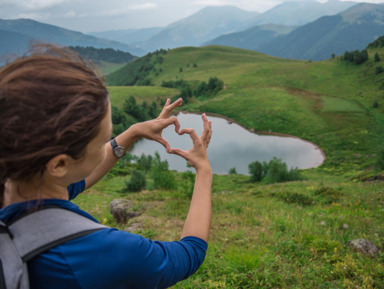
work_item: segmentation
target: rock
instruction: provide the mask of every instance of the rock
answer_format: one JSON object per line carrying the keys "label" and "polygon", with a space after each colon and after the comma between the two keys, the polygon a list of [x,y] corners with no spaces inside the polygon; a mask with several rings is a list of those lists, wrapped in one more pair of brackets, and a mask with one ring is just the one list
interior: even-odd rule
{"label": "rock", "polygon": [[117,223],[127,223],[128,220],[138,216],[142,213],[130,211],[132,207],[132,205],[131,201],[124,199],[114,199],[110,204],[110,211]]}
{"label": "rock", "polygon": [[133,223],[124,229],[124,231],[133,232],[138,231],[138,230],[143,228],[142,224],[138,222],[137,223]]}
{"label": "rock", "polygon": [[353,250],[361,253],[365,255],[376,256],[379,252],[380,251],[374,244],[367,240],[363,239],[357,239],[355,240],[351,240],[347,242],[348,246]]}

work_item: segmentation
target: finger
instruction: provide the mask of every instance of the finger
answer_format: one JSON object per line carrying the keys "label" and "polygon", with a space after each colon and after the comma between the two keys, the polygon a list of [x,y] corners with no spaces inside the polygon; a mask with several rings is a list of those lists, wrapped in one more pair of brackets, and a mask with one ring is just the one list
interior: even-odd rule
{"label": "finger", "polygon": [[208,135],[207,137],[206,144],[208,148],[212,135],[212,132],[214,131],[210,130]]}
{"label": "finger", "polygon": [[182,105],[182,98],[180,98],[173,103],[171,105],[171,100],[168,98],[166,103],[163,108],[162,113],[161,111],[160,117],[164,118],[168,118],[173,110],[174,109],[177,107]]}
{"label": "finger", "polygon": [[180,156],[184,158],[185,160],[187,152],[183,150],[177,148],[173,148],[169,150],[168,153],[173,154],[179,155]]}
{"label": "finger", "polygon": [[174,117],[167,118],[163,120],[162,121],[162,129],[164,129],[173,124],[175,127],[176,134],[177,133],[179,133],[180,125],[179,121],[178,121],[177,117],[174,116]]}
{"label": "finger", "polygon": [[204,141],[206,139],[211,129],[211,123],[208,119],[205,113],[202,115],[203,125],[204,128],[201,136],[201,137]]}
{"label": "finger", "polygon": [[167,98],[166,103],[165,103],[159,116],[161,116],[165,111],[166,107],[168,107],[171,101],[170,98]]}
{"label": "finger", "polygon": [[170,145],[167,140],[163,139],[165,138],[159,137],[161,138],[155,139],[155,140],[164,146],[167,152],[170,150]]}

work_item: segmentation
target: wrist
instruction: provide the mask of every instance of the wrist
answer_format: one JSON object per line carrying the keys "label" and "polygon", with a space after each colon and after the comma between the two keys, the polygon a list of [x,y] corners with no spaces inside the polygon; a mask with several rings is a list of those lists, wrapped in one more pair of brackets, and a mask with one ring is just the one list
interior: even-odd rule
{"label": "wrist", "polygon": [[135,123],[128,128],[127,132],[129,136],[129,138],[135,142],[141,138],[143,137],[141,131],[142,133],[141,126],[142,123]]}
{"label": "wrist", "polygon": [[200,165],[195,167],[196,173],[197,174],[212,175],[212,169],[208,161],[207,163],[201,164]]}

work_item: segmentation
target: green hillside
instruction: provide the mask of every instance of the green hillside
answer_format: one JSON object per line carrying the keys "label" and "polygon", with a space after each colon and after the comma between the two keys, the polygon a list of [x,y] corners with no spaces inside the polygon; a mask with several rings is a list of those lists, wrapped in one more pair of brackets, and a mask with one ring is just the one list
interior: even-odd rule
{"label": "green hillside", "polygon": [[[162,56],[163,60],[161,63],[152,62],[153,69],[145,76],[145,81],[154,86],[145,89],[155,89],[164,81],[181,79],[192,84],[201,81],[205,81],[211,77],[217,77],[224,81],[225,87],[216,97],[193,99],[187,105],[183,106],[183,110],[217,113],[231,118],[248,128],[259,131],[294,135],[313,142],[322,147],[327,156],[325,167],[337,170],[349,170],[353,168],[367,168],[377,161],[372,155],[380,152],[383,129],[381,121],[383,109],[380,105],[383,91],[381,87],[383,74],[376,74],[375,67],[383,64],[373,61],[373,49],[368,62],[360,66],[336,59],[319,62],[308,62],[276,58],[255,52],[234,48],[214,46],[199,48],[182,48],[171,50]],[[379,49],[379,53],[384,57],[384,50]],[[379,106],[374,108],[375,101]],[[127,95],[131,88],[127,87]]]}
{"label": "green hillside", "polygon": [[[205,262],[195,275],[174,287],[179,288],[384,288],[384,255],[382,251],[375,257],[365,256],[348,248],[348,241],[363,238],[370,241],[383,250],[384,240],[384,207],[383,172],[376,164],[382,155],[384,74],[377,68],[384,65],[384,48],[374,44],[369,50],[369,60],[360,66],[338,58],[321,62],[310,62],[281,59],[246,50],[216,46],[174,49],[162,54],[160,62],[156,54],[147,58],[150,69],[135,80],[150,86],[114,86],[109,88],[113,105],[121,108],[128,97],[134,95],[138,103],[161,103],[167,97],[177,97],[178,89],[161,87],[163,82],[182,80],[193,88],[212,77],[216,77],[224,82],[224,89],[215,94],[188,98],[188,104],[182,106],[182,110],[216,113],[232,118],[249,129],[271,133],[291,134],[316,143],[325,151],[327,158],[322,167],[301,171],[306,180],[275,184],[254,183],[245,175],[213,175],[213,217],[209,247]],[[179,238],[188,208],[194,176],[186,173],[167,172],[167,179],[175,182],[173,188],[153,189],[155,180],[150,171],[146,173],[147,182],[144,190],[139,193],[127,192],[127,182],[132,180],[133,171],[141,166],[124,157],[113,171],[90,190],[76,199],[78,204],[106,224],[138,233],[155,240],[172,241]],[[115,198],[126,198],[132,201],[133,210],[142,214],[125,224],[117,224],[109,212],[109,203]],[[125,67],[123,71],[141,71],[142,63],[135,67]],[[129,81],[136,77],[130,74]],[[127,66],[138,64],[134,61]]]}

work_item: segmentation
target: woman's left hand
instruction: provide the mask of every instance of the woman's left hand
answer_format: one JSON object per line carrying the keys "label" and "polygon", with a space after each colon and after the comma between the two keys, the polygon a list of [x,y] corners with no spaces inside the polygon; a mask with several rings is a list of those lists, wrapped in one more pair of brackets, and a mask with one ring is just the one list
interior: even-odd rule
{"label": "woman's left hand", "polygon": [[169,126],[173,124],[175,128],[176,133],[179,133],[180,125],[178,120],[176,116],[170,117],[173,110],[177,107],[182,106],[182,99],[180,98],[171,104],[171,99],[167,99],[167,100],[159,116],[155,119],[140,123],[138,128],[140,136],[145,138],[151,140],[157,141],[165,147],[167,152],[171,151],[170,150],[170,145],[167,140],[162,137],[162,131]]}

